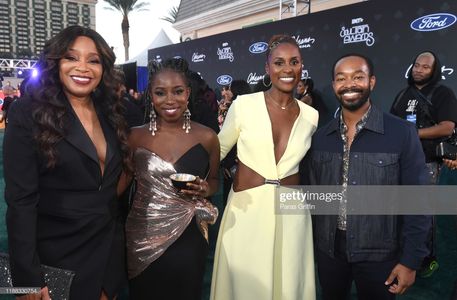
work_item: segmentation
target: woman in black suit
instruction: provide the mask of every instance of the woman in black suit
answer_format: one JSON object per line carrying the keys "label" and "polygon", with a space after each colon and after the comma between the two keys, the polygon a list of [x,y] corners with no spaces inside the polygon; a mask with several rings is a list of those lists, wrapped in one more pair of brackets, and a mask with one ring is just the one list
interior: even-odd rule
{"label": "woman in black suit", "polygon": [[6,186],[5,196],[8,206],[6,218],[13,285],[19,287],[42,287],[41,294],[28,294],[17,299],[49,299],[49,295],[41,269],[40,264],[74,271],[75,275],[70,292],[70,299],[114,299],[126,275],[124,257],[124,238],[122,225],[120,221],[116,187],[122,170],[131,171],[130,153],[126,144],[126,125],[122,117],[119,98],[115,94],[115,83],[113,79],[114,53],[100,35],[93,30],[71,25],[46,43],[38,65],[41,73],[37,80],[29,79],[23,97],[12,105],[9,114],[9,125],[4,140],[4,171]]}

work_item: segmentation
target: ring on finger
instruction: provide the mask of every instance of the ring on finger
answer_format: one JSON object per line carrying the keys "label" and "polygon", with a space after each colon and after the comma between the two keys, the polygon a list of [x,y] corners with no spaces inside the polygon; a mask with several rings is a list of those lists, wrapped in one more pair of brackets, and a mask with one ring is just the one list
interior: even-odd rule
{"label": "ring on finger", "polygon": [[203,191],[203,188],[200,184],[199,189],[199,191]]}

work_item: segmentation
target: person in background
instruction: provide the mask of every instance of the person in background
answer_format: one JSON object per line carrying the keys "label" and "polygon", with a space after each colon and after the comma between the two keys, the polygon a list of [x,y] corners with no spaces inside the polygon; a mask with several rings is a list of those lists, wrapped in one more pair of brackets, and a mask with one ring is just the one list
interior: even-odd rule
{"label": "person in background", "polygon": [[9,96],[13,97],[15,94],[15,90],[13,86],[12,86],[10,81],[7,81],[6,85],[2,88],[4,96]]}
{"label": "person in background", "polygon": [[5,188],[5,198],[8,205],[6,215],[12,281],[15,287],[41,287],[41,293],[22,296],[16,299],[49,299],[49,294],[40,264],[74,271],[75,275],[70,290],[70,299],[102,300],[115,298],[126,279],[124,227],[119,215],[119,203],[117,195],[117,187],[122,169],[128,174],[132,171],[131,157],[127,142],[126,124],[121,113],[121,104],[115,92],[114,67],[115,55],[103,38],[93,30],[79,26],[69,26],[46,43],[37,65],[41,71],[40,78],[26,80],[22,87],[23,91],[21,99],[12,104],[8,114],[8,129],[5,133],[3,149]]}
{"label": "person in background", "polygon": [[219,127],[222,127],[226,115],[231,104],[231,102],[233,98],[233,94],[231,90],[230,91],[230,86],[223,86],[222,89],[221,96],[222,96],[218,106],[218,119]]}
{"label": "person in background", "polygon": [[[457,122],[457,100],[455,95],[452,90],[448,87],[439,83],[441,79],[441,64],[437,56],[432,51],[426,51],[418,54],[413,61],[413,65],[408,74],[408,86],[397,95],[392,105],[390,112],[395,115],[410,122],[415,125],[418,131],[430,176],[429,184],[437,184],[441,168],[441,159],[436,156],[436,148],[441,139],[448,137],[452,134]],[[429,277],[437,270],[438,266],[436,255],[436,227],[434,218],[434,225],[430,234],[429,247],[431,251],[430,255],[424,259],[423,266],[419,272],[419,276],[424,277]]]}
{"label": "person in background", "polygon": [[[250,86],[245,80],[234,80],[229,88],[225,87],[222,93],[223,97],[224,97],[219,105],[219,113],[218,120],[221,128],[222,127],[225,117],[232,102],[236,100],[238,96],[239,96],[251,93]],[[233,180],[234,175],[237,167],[237,153],[236,145],[235,144],[226,156],[221,162],[221,166],[224,178],[223,187],[223,200],[224,204],[226,204]]]}
{"label": "person in background", "polygon": [[143,113],[139,107],[133,103],[129,96],[129,95],[126,91],[125,81],[125,77],[124,73],[120,70],[115,70],[115,79],[117,83],[117,89],[116,93],[121,100],[121,102],[124,108],[124,112],[123,113],[126,121],[129,128],[137,126],[140,126],[144,124],[144,117]]}
{"label": "person in background", "polygon": [[[217,210],[206,198],[214,194],[218,186],[219,142],[214,131],[190,119],[190,93],[189,82],[186,76],[188,65],[185,60],[173,58],[162,62],[150,62],[148,91],[151,96],[151,108],[150,123],[143,126],[132,128],[129,138],[129,144],[134,152],[135,174],[137,188],[126,223],[127,253],[130,299],[140,299],[201,300],[203,278],[208,248],[208,224],[213,224],[217,217]],[[186,173],[197,177],[180,190],[173,186],[169,176],[177,173]],[[124,176],[120,184],[122,190],[128,182]]]}
{"label": "person in background", "polygon": [[210,99],[215,99],[215,97],[210,96],[209,93],[213,93],[209,88],[207,84],[201,77],[198,73],[190,70],[187,72],[187,76],[190,83],[191,94],[190,96],[191,100],[190,102],[189,109],[191,113],[191,120],[195,121],[212,129],[217,133],[219,132],[219,128],[217,118],[217,110],[215,111],[207,100]]}
{"label": "person in background", "polygon": [[208,86],[207,82],[203,79],[199,73],[193,71],[189,71],[188,76],[191,83],[191,95],[193,99],[198,99],[206,104],[210,109],[213,113],[217,113],[218,105],[216,93]]}
{"label": "person in background", "polygon": [[300,80],[296,88],[296,95],[295,97],[299,100],[311,106],[313,106],[313,98],[311,94],[312,88],[313,90],[313,84],[314,86],[312,79],[308,78],[307,78]]}
{"label": "person in background", "polygon": [[133,99],[135,99],[135,101],[139,101],[140,97],[140,96],[139,92],[135,91],[133,94]]}
{"label": "person in background", "polygon": [[354,281],[359,299],[395,299],[395,295],[404,293],[415,281],[416,271],[429,251],[426,246],[427,235],[431,227],[431,216],[419,215],[364,215],[348,213],[348,186],[383,185],[425,185],[428,179],[423,152],[414,126],[389,114],[383,112],[375,106],[370,96],[376,82],[373,65],[370,59],[360,54],[346,54],[334,62],[332,83],[335,95],[341,105],[341,109],[337,117],[316,132],[312,140],[311,147],[301,167],[302,185],[341,185],[343,198],[340,202],[338,215],[315,215],[313,220],[318,274],[324,300],[348,299]]}
{"label": "person in background", "polygon": [[5,128],[7,127],[8,123],[8,112],[11,105],[15,100],[15,98],[8,96],[3,99],[2,111],[2,115],[1,116],[2,120],[0,121],[5,121]]}
{"label": "person in background", "polygon": [[230,86],[224,86],[222,92],[222,98],[219,104],[218,115],[218,119],[219,127],[222,127],[224,120],[232,101],[236,100],[237,96],[252,93],[249,84],[244,80],[234,80]]}
{"label": "person in background", "polygon": [[283,216],[275,213],[276,190],[279,185],[299,185],[298,165],[310,146],[311,136],[317,127],[318,115],[316,110],[294,99],[294,91],[302,72],[302,59],[298,45],[294,39],[285,34],[271,37],[266,55],[265,69],[271,80],[269,91],[240,96],[232,103],[218,137],[221,144],[221,158],[225,157],[236,143],[238,152],[238,165],[229,199],[221,223],[216,249],[210,298],[214,300],[235,299],[315,299],[314,263],[311,218],[309,214]]}
{"label": "person in background", "polygon": [[300,81],[297,86],[296,91],[296,98],[301,101],[311,106],[316,109],[319,113],[319,127],[324,124],[324,123],[328,118],[328,109],[321,96],[318,92],[314,90],[314,81],[310,78],[305,78]]}

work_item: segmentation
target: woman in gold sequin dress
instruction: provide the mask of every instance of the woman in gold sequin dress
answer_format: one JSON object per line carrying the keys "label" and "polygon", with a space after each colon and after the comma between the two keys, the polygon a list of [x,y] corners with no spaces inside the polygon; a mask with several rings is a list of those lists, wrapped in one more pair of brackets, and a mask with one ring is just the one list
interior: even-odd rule
{"label": "woman in gold sequin dress", "polygon": [[[217,137],[213,130],[191,121],[187,106],[190,92],[189,84],[186,78],[187,62],[181,59],[171,59],[161,63],[154,62],[150,65],[149,90],[152,100],[151,123],[140,127],[133,128],[128,142],[134,152],[135,178],[137,182],[137,189],[126,223],[127,255],[130,286],[130,298],[135,300],[148,299],[201,299],[201,294],[205,262],[208,250],[207,226],[215,221],[218,210],[205,198],[216,192],[218,183],[219,145]],[[174,173],[190,173],[198,178],[184,190],[179,190],[172,186],[169,176]]]}

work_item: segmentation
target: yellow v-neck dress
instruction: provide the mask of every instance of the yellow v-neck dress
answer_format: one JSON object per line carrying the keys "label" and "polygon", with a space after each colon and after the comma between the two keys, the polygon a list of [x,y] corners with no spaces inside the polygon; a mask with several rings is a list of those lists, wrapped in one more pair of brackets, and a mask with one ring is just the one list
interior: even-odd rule
{"label": "yellow v-neck dress", "polygon": [[[275,185],[265,184],[257,187],[238,192],[231,190],[226,208],[222,219],[216,248],[211,291],[211,300],[295,300],[302,299],[315,300],[315,281],[311,218],[309,214],[293,215],[285,215],[275,214]],[[248,167],[267,179],[281,179],[298,172],[300,162],[310,147],[311,137],[316,129],[318,121],[318,111],[299,101],[300,112],[292,128],[286,150],[276,165],[271,124],[264,97],[261,92],[238,97],[231,106],[219,135],[222,160],[236,142],[238,159]]]}

